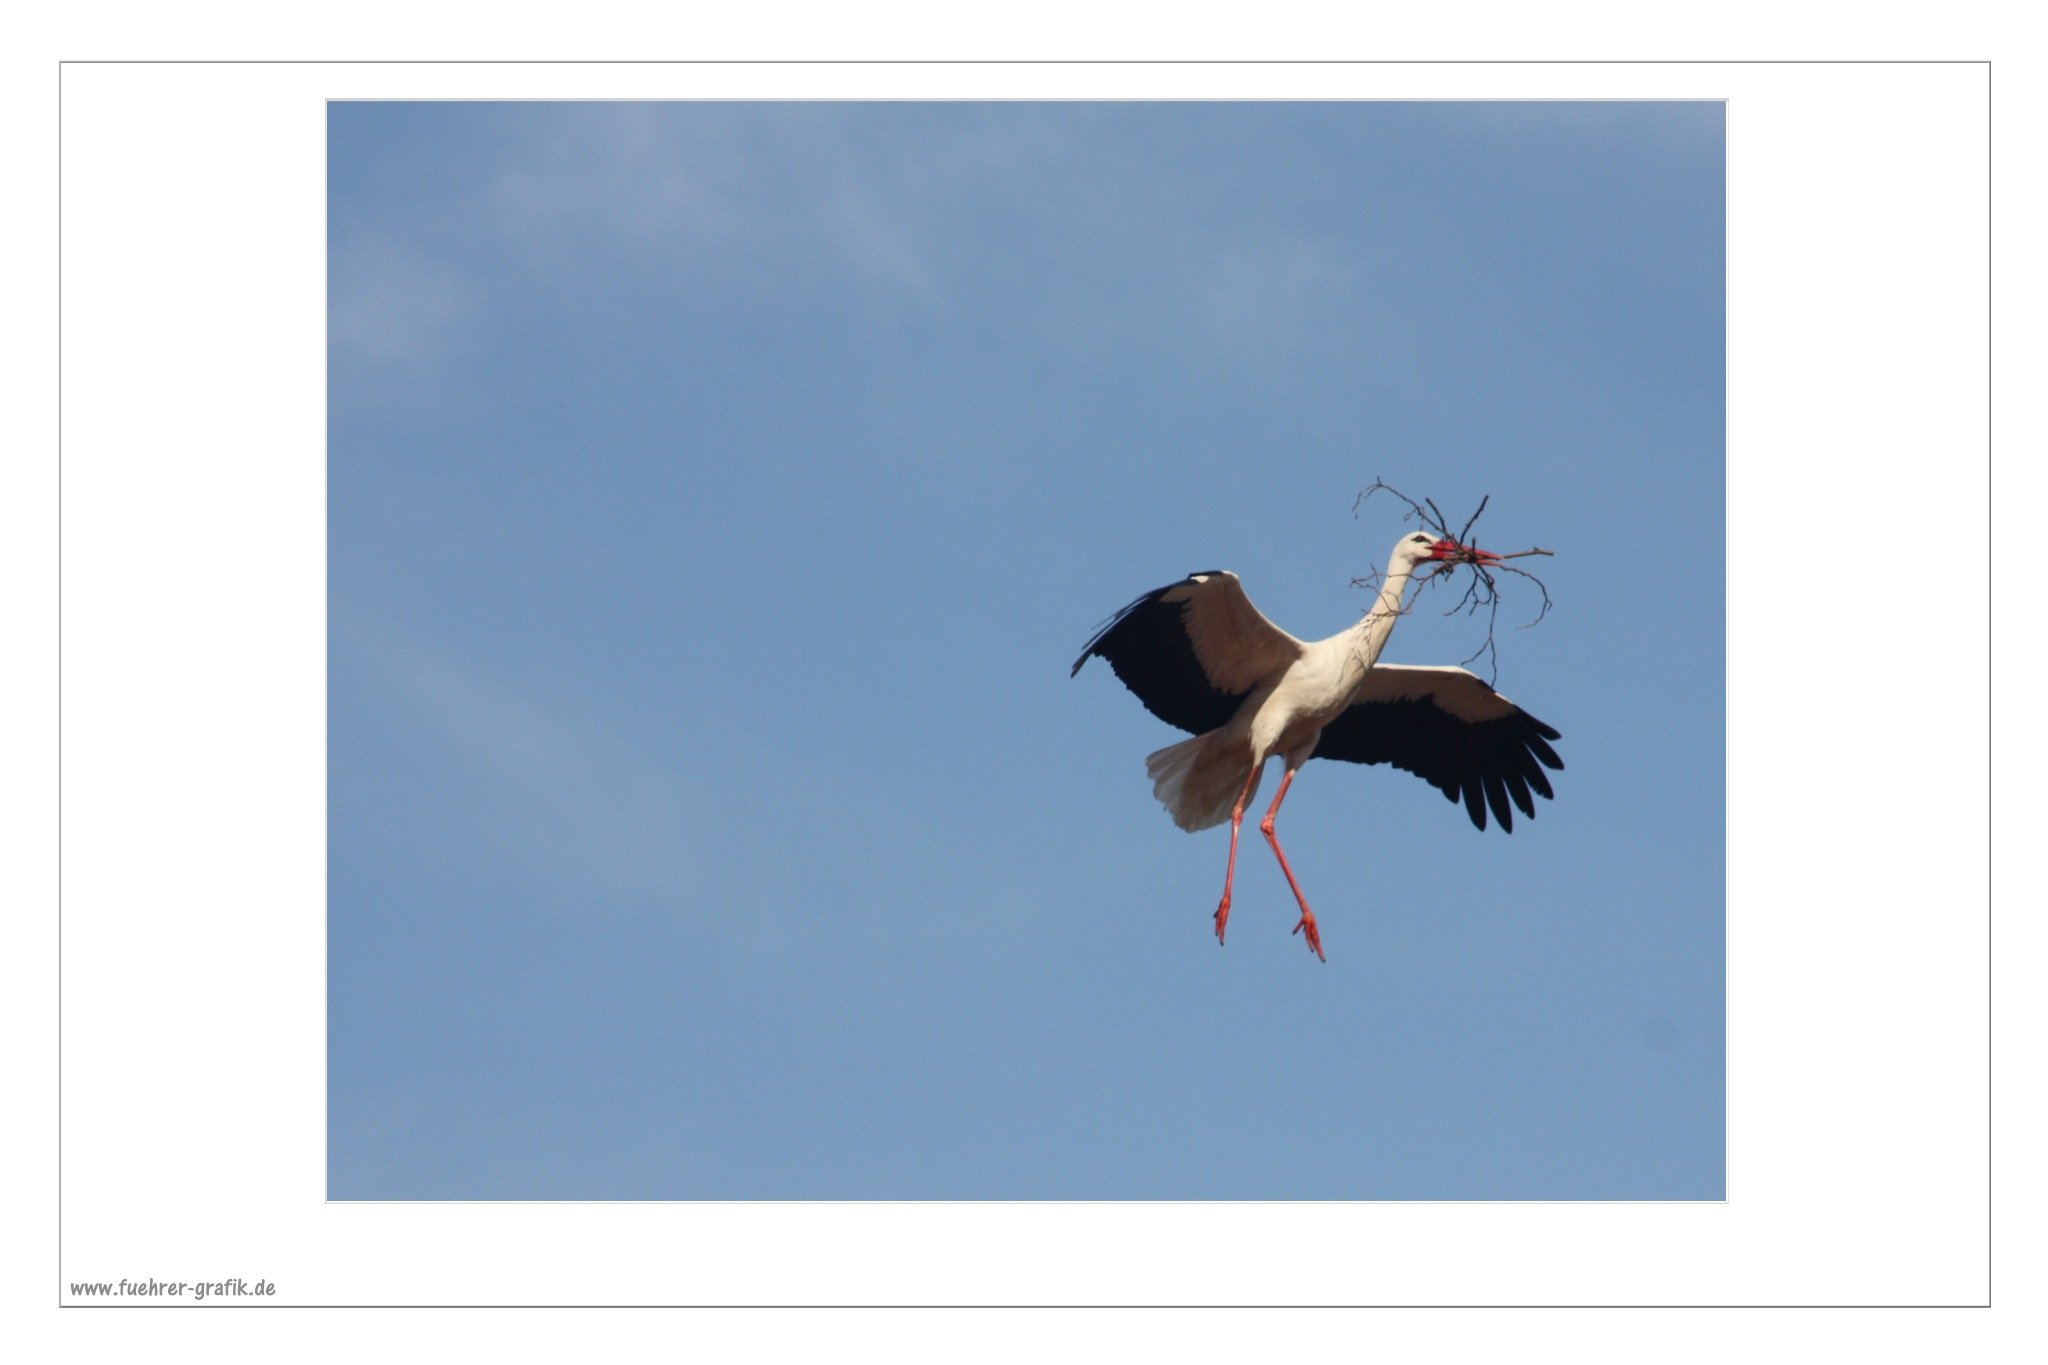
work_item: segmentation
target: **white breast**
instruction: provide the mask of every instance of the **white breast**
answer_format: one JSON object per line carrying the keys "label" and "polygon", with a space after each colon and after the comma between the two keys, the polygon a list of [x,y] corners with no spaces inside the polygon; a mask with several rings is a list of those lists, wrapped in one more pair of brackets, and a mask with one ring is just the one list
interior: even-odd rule
{"label": "white breast", "polygon": [[1256,705],[1250,736],[1255,754],[1260,758],[1276,753],[1286,753],[1308,742],[1322,727],[1346,708],[1364,672],[1343,637],[1309,645],[1265,699]]}

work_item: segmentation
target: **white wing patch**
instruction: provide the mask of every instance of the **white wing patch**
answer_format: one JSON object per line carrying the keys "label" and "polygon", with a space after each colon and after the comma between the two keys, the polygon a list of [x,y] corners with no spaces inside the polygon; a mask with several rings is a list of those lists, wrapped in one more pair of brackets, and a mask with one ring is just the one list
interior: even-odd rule
{"label": "white wing patch", "polygon": [[1426,699],[1452,717],[1470,723],[1480,723],[1505,717],[1517,711],[1515,705],[1464,668],[1445,666],[1419,666],[1379,663],[1368,671],[1352,704]]}
{"label": "white wing patch", "polygon": [[1210,684],[1229,695],[1242,695],[1281,673],[1301,656],[1304,643],[1273,624],[1249,602],[1236,575],[1225,571],[1197,575],[1163,594],[1160,601],[1183,604],[1183,623],[1192,648]]}

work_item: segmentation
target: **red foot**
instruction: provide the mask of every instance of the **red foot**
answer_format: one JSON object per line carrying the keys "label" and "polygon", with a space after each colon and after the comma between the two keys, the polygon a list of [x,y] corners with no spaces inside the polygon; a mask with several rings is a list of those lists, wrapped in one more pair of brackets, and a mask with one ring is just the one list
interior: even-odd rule
{"label": "red foot", "polygon": [[1230,909],[1230,900],[1226,897],[1220,904],[1214,916],[1215,926],[1215,933],[1220,945],[1224,942],[1225,929]]}
{"label": "red foot", "polygon": [[1320,960],[1326,961],[1320,942],[1317,924],[1312,914],[1304,910],[1303,916],[1296,926],[1293,932],[1299,934],[1305,932],[1307,945],[1312,949]]}

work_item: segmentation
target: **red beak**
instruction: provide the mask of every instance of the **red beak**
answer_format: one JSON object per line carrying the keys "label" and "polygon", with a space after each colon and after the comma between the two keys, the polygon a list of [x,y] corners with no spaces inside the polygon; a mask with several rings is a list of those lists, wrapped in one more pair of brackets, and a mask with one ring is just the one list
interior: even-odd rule
{"label": "red beak", "polygon": [[1429,559],[1439,561],[1466,562],[1484,565],[1501,562],[1502,556],[1482,550],[1463,546],[1446,537],[1432,545]]}

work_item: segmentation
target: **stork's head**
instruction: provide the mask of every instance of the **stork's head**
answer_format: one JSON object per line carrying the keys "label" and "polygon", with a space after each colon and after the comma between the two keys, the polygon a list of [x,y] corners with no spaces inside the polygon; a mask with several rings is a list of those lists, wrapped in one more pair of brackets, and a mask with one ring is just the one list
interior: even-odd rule
{"label": "stork's head", "polygon": [[1435,562],[1464,563],[1483,565],[1499,562],[1501,557],[1490,552],[1464,546],[1447,537],[1439,537],[1424,531],[1418,531],[1404,537],[1396,546],[1394,557],[1397,564],[1412,569],[1423,564]]}

